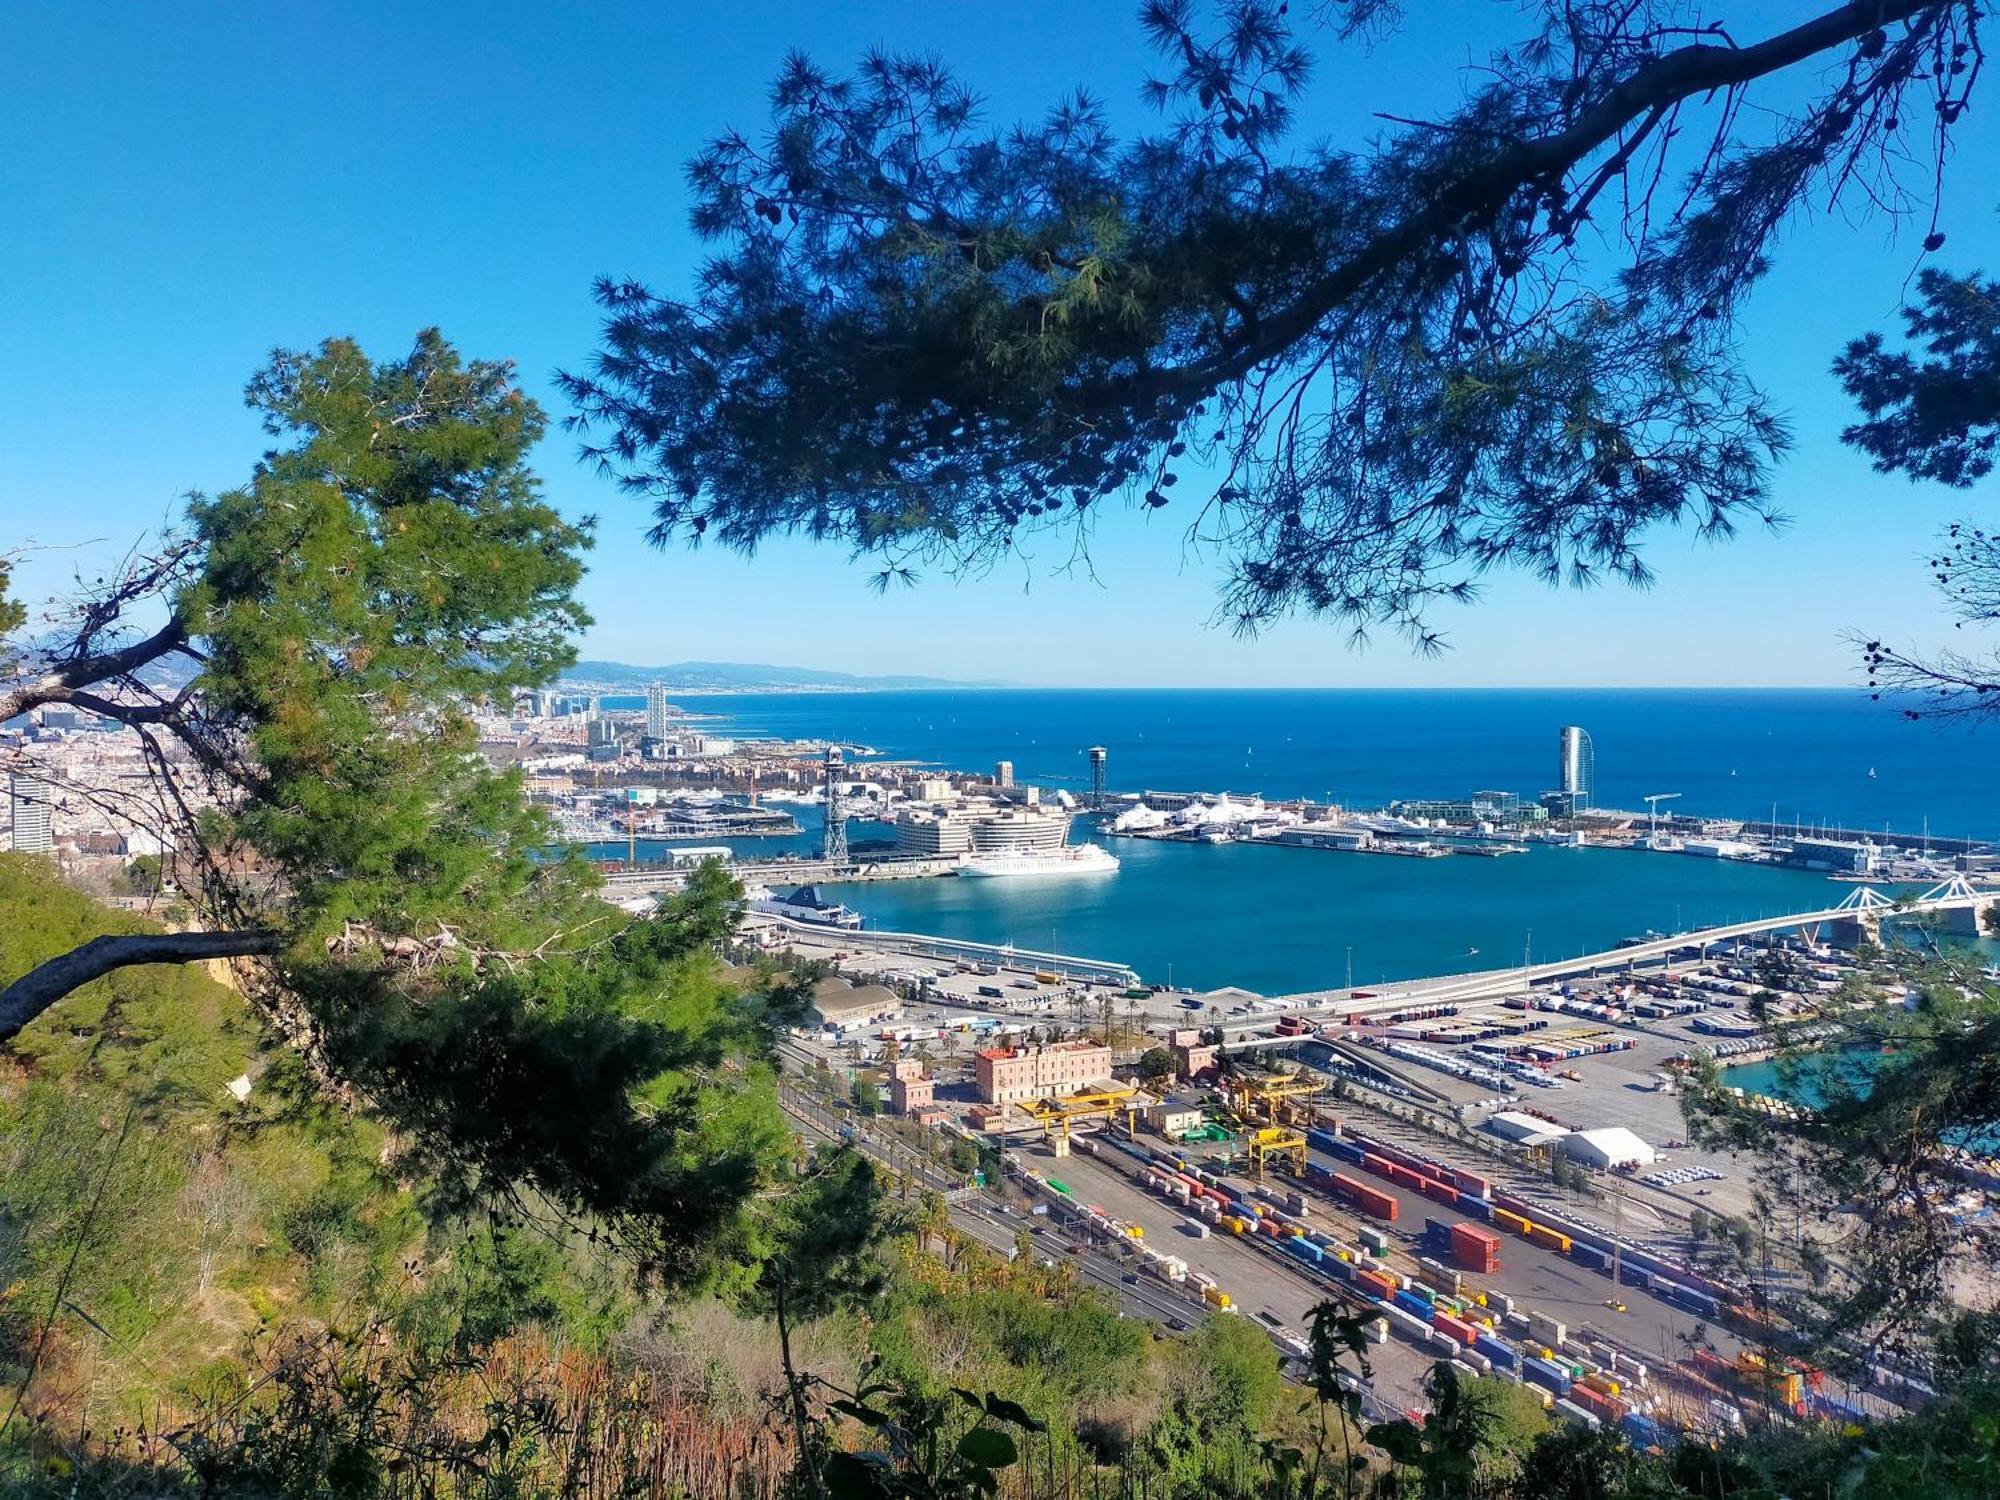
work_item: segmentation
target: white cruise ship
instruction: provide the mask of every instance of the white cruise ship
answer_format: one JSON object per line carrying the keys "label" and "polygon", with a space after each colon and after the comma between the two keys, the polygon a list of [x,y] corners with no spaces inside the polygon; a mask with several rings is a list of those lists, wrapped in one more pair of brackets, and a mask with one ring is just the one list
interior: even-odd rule
{"label": "white cruise ship", "polygon": [[1086,843],[1062,848],[972,854],[956,868],[956,875],[967,878],[1063,877],[1114,873],[1120,868],[1120,861],[1096,844]]}

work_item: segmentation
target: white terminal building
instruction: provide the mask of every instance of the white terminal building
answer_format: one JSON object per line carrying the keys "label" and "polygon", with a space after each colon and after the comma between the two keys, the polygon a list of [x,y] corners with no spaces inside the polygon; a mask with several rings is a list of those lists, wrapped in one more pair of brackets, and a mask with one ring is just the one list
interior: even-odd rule
{"label": "white terminal building", "polygon": [[1015,807],[912,806],[899,810],[894,820],[896,853],[904,856],[946,858],[972,854],[1053,851],[1064,847],[1071,819],[1067,812],[1032,804]]}

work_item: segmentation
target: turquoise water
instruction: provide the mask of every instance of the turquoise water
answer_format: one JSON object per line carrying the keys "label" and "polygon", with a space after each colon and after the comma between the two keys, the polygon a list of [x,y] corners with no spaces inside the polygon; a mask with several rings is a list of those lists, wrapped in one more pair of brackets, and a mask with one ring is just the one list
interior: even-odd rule
{"label": "turquoise water", "polygon": [[[1824,1091],[1816,1085],[1810,1067],[1798,1075],[1796,1088],[1787,1088],[1780,1077],[1778,1065],[1773,1060],[1722,1069],[1720,1076],[1722,1082],[1749,1092],[1786,1100],[1812,1109],[1824,1103]],[[1878,1069],[1889,1061],[1882,1054],[1856,1048],[1836,1056],[1829,1054],[1812,1060],[1829,1065],[1838,1060],[1848,1074],[1848,1082],[1859,1092],[1868,1093]],[[1950,1144],[1992,1156],[2000,1153],[2000,1135],[1975,1133],[1962,1129],[1940,1130],[1940,1137]]]}
{"label": "turquoise water", "polygon": [[875,927],[1060,951],[1130,964],[1149,980],[1206,988],[1236,984],[1268,995],[1343,985],[1350,960],[1355,984],[1509,966],[1611,948],[1628,935],[1709,925],[1832,905],[1846,889],[1814,875],[1676,855],[1544,846],[1499,858],[1418,859],[1236,844],[1219,846],[1111,838],[1103,841],[1124,863],[1117,874],[1050,881],[942,879],[848,884],[834,888]]}
{"label": "turquoise water", "polygon": [[[979,771],[1010,758],[1021,780],[1081,791],[1089,745],[1108,747],[1111,787],[1250,792],[1340,799],[1359,806],[1493,788],[1533,795],[1553,783],[1557,728],[1579,722],[1594,735],[1600,805],[1637,806],[1647,792],[1680,791],[1679,811],[1804,821],[1866,829],[1930,827],[1937,835],[2000,833],[1983,740],[1970,732],[1910,724],[1857,691],[1462,691],[964,690],[825,694],[738,694],[684,700],[741,735],[842,739],[899,758]],[[839,896],[876,926],[1074,953],[1131,964],[1149,979],[1206,988],[1234,984],[1271,994],[1338,985],[1372,983],[1608,949],[1625,936],[1831,906],[1848,888],[1815,875],[1674,855],[1542,847],[1500,858],[1412,859],[1242,845],[1216,846],[1109,840],[1124,869],[1112,876],[1048,882],[945,879],[841,886]],[[793,807],[806,832],[789,839],[728,841],[746,857],[816,849],[819,810]],[[879,826],[855,823],[854,839],[883,836]]]}

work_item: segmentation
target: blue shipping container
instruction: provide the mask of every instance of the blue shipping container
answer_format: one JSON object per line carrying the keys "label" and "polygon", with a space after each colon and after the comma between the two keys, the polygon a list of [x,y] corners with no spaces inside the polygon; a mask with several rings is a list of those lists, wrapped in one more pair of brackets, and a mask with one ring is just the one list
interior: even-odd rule
{"label": "blue shipping container", "polygon": [[1498,1337],[1482,1333],[1477,1337],[1473,1346],[1476,1351],[1486,1356],[1496,1367],[1512,1371],[1517,1370],[1520,1358],[1518,1352]]}
{"label": "blue shipping container", "polygon": [[1572,1241],[1571,1258],[1592,1270],[1603,1272],[1608,1271],[1610,1258],[1603,1250],[1580,1241]]}
{"label": "blue shipping container", "polygon": [[1523,1362],[1521,1370],[1524,1379],[1550,1390],[1559,1397],[1567,1395],[1572,1383],[1568,1374],[1564,1369],[1548,1360],[1540,1358],[1530,1358]]}

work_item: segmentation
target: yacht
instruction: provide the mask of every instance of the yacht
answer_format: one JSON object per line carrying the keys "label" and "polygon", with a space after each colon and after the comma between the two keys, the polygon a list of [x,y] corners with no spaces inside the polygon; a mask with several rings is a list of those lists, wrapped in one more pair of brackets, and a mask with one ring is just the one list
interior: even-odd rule
{"label": "yacht", "polygon": [[864,924],[863,916],[852,909],[824,898],[815,885],[804,885],[784,896],[774,895],[767,887],[754,887],[746,893],[746,906],[752,911],[779,916],[795,921],[850,931],[860,930]]}
{"label": "yacht", "polygon": [[1052,849],[981,853],[968,856],[956,869],[957,876],[971,878],[1032,877],[1061,877],[1114,873],[1120,866],[1120,861],[1096,844],[1086,843]]}

